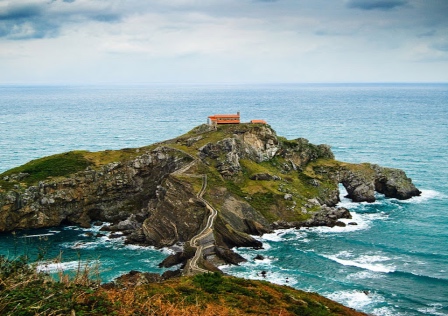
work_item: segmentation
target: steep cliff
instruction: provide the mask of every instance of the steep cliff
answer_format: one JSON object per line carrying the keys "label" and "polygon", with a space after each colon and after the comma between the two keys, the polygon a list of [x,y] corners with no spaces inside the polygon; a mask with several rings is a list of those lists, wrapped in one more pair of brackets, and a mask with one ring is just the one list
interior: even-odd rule
{"label": "steep cliff", "polygon": [[[0,175],[0,231],[11,231],[17,229],[48,227],[66,224],[89,225],[93,220],[110,222],[109,230],[123,232],[127,237],[127,242],[152,245],[162,247],[181,243],[188,247],[199,247],[202,242],[207,250],[198,262],[208,266],[203,260],[237,262],[241,259],[231,253],[230,248],[237,246],[258,247],[262,245],[250,235],[260,235],[276,228],[343,225],[338,218],[350,218],[349,211],[335,207],[339,201],[339,182],[346,187],[349,197],[356,201],[374,202],[374,191],[392,198],[405,199],[421,194],[403,171],[370,164],[350,164],[336,161],[328,145],[312,145],[305,139],[288,140],[278,136],[268,125],[239,124],[214,127],[202,125],[177,138],[144,148],[94,153],[86,152],[73,152],[49,157],[34,161]],[[176,255],[171,264],[186,261],[195,252],[187,251],[189,255]],[[198,242],[199,231],[209,229],[214,233],[200,236],[208,240]],[[218,212],[215,220],[209,218],[211,208]],[[196,235],[195,245],[189,245]]]}
{"label": "steep cliff", "polygon": [[[142,153],[128,160],[108,163],[95,168],[94,163],[85,158],[89,165],[83,170],[65,176],[51,177],[42,181],[27,183],[23,181],[33,177],[33,169],[43,173],[53,169],[48,165],[46,170],[41,170],[40,166],[48,161],[32,162],[21,169],[29,172],[21,172],[22,177],[17,177],[15,173],[8,172],[2,175],[2,186],[10,186],[13,182],[13,189],[0,191],[0,231],[11,231],[17,229],[50,227],[65,224],[76,224],[89,227],[91,221],[96,220],[111,222],[119,222],[125,220],[130,216],[138,217],[146,217],[147,211],[147,204],[156,197],[157,186],[171,173],[192,159],[190,157],[174,149],[163,147],[158,147],[153,150]],[[88,158],[90,153],[85,153]]]}

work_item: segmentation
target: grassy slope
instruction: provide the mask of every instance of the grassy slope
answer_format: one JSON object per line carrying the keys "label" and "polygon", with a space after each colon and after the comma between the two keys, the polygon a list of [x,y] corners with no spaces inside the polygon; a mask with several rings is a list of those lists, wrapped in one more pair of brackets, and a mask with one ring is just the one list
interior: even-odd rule
{"label": "grassy slope", "polygon": [[[317,295],[267,283],[213,275],[201,277],[175,279],[164,282],[129,288],[101,288],[97,283],[82,275],[75,280],[61,279],[61,282],[55,282],[40,274],[36,274],[27,264],[12,263],[1,258],[0,263],[0,314],[29,315],[61,315],[75,312],[76,315],[204,315],[358,315],[361,314]],[[309,177],[317,177],[319,168],[339,167],[340,163],[333,160],[317,161],[310,164],[302,174],[281,174],[279,166],[284,162],[280,158],[259,164],[247,160],[241,160],[243,174],[234,181],[224,180],[214,167],[214,160],[209,161],[209,165],[201,164],[188,172],[207,173],[209,186],[222,187],[241,197],[249,197],[248,202],[272,221],[276,220],[281,216],[289,220],[299,220],[304,218],[300,212],[291,210],[291,203],[296,201],[298,209],[307,199],[319,194],[318,189],[306,183]],[[65,177],[89,167],[96,168],[111,162],[129,160],[145,151],[157,147],[153,145],[139,149],[128,149],[97,152],[77,151],[56,155],[34,160],[22,166],[10,170],[0,175],[0,186],[4,189],[8,189],[20,183],[23,187],[36,184],[51,177]],[[164,145],[183,150],[195,156],[198,148],[210,142],[215,142],[231,135],[236,132],[243,132],[248,126],[226,126],[216,131],[199,134],[203,137],[191,146],[186,146],[184,141],[192,137],[197,137],[196,129],[174,140],[168,141]],[[248,178],[255,173],[267,173],[279,175],[284,181],[265,181],[253,181]],[[19,181],[4,181],[3,177],[20,173],[31,174]],[[199,192],[201,179],[185,177],[185,181],[191,182]],[[294,194],[294,201],[288,201],[283,198],[286,191]],[[272,207],[282,209],[283,213],[273,212]],[[293,146],[293,141],[282,140],[288,145]],[[212,202],[214,198],[205,196]]]}
{"label": "grassy slope", "polygon": [[[253,207],[261,212],[265,218],[272,222],[280,219],[290,221],[303,221],[310,217],[313,210],[307,214],[301,213],[301,208],[311,199],[321,195],[325,196],[327,188],[333,185],[331,181],[323,181],[320,187],[311,185],[309,180],[317,175],[310,169],[302,173],[292,172],[285,174],[281,167],[286,161],[279,156],[269,161],[259,163],[246,159],[241,159],[242,175],[230,180],[223,179],[215,169],[216,160],[207,158],[207,166],[202,166],[199,172],[208,174],[209,185],[213,187],[223,187],[235,195],[245,199]],[[225,138],[254,129],[261,128],[261,126],[246,124],[232,125],[218,126],[217,130],[207,131],[206,126],[199,126],[191,131],[175,139],[168,141],[165,145],[185,151],[194,156],[197,154],[197,150],[208,143],[214,143]],[[266,173],[279,176],[283,181],[262,181],[250,180],[250,176],[259,173]],[[330,163],[338,167],[340,163],[334,160],[319,160],[313,163],[313,168],[317,168],[322,164],[326,169]],[[278,136],[279,141],[287,148],[296,146],[298,142]],[[188,147],[187,140],[199,136],[201,138]],[[206,194],[206,198],[212,202],[216,207],[220,208],[213,197]],[[284,200],[285,193],[292,194],[292,200]]]}
{"label": "grassy slope", "polygon": [[90,279],[82,269],[74,278],[70,279],[59,273],[60,282],[42,274],[36,273],[34,267],[21,259],[11,261],[0,256],[0,314],[5,315],[164,315],[320,315],[364,315],[318,295],[264,282],[225,276],[215,273],[171,279],[163,282],[138,285],[126,284],[126,286],[100,286],[98,282]]}
{"label": "grassy slope", "polygon": [[[268,220],[273,221],[281,219],[289,221],[301,221],[307,219],[311,214],[302,214],[301,209],[308,200],[320,195],[325,195],[325,189],[332,184],[316,172],[321,168],[339,168],[342,164],[334,160],[320,160],[310,163],[303,173],[291,172],[285,174],[281,167],[286,161],[279,156],[271,160],[260,164],[247,159],[241,160],[242,173],[235,179],[227,180],[222,178],[215,168],[216,160],[208,158],[207,165],[198,166],[197,173],[207,173],[210,186],[226,188],[231,193],[247,200],[253,207],[261,212]],[[0,192],[11,189],[16,186],[24,188],[50,178],[66,177],[83,170],[87,167],[96,168],[115,161],[125,161],[133,158],[148,150],[155,149],[156,145],[135,149],[109,150],[99,152],[75,151],[54,155],[31,161],[24,165],[0,174]],[[217,130],[208,130],[207,126],[202,125],[195,128],[191,131],[174,139],[166,141],[162,145],[182,150],[196,157],[199,148],[209,143],[214,143],[225,138],[251,130],[261,128],[261,126],[246,124],[219,126]],[[257,173],[266,173],[279,176],[283,181],[252,181],[249,177]],[[294,147],[297,142],[279,137],[279,141],[286,147]],[[319,178],[323,180],[320,187],[310,185],[310,178]],[[25,173],[30,175],[18,180],[11,180],[11,175]],[[190,138],[199,138],[188,147],[187,143]],[[292,194],[292,200],[284,200],[285,193]],[[184,180],[198,185],[197,181],[186,178]],[[10,177],[9,181],[5,181],[4,177]],[[213,203],[213,198],[209,197]]]}
{"label": "grassy slope", "polygon": [[[46,180],[50,178],[67,177],[77,172],[84,170],[88,167],[97,168],[112,162],[123,161],[131,159],[139,155],[145,150],[151,149],[156,146],[142,147],[144,148],[134,149],[108,150],[99,152],[79,151],[74,151],[53,155],[46,157],[33,160],[21,166],[8,170],[0,175],[0,193],[2,189],[7,190],[11,189],[16,185],[22,186],[22,188],[37,184],[40,181]],[[11,179],[11,176],[25,173],[29,175],[18,180]],[[9,181],[4,181],[5,177],[9,177]]]}

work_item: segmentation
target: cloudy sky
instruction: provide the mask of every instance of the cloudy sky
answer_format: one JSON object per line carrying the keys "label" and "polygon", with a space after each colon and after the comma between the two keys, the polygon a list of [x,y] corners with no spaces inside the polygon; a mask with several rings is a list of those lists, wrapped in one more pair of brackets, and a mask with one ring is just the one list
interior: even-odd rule
{"label": "cloudy sky", "polygon": [[170,83],[268,83],[305,82],[448,82],[448,0],[0,0],[0,84],[21,84]]}

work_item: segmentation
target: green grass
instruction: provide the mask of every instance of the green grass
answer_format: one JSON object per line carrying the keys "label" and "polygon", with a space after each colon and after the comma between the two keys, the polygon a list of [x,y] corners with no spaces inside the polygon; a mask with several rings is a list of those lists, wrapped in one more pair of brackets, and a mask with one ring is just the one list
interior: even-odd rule
{"label": "green grass", "polygon": [[[61,272],[59,280],[42,273],[36,272],[36,264],[28,261],[26,257],[10,259],[0,255],[0,315],[7,315],[157,315],[202,315],[206,316],[243,315],[346,315],[359,316],[364,315],[318,295],[297,290],[289,287],[276,285],[263,281],[257,281],[225,276],[219,273],[209,273],[188,277],[175,278],[161,282],[138,285],[133,281],[123,284],[101,286],[97,280],[89,279],[89,273],[81,271],[71,278]],[[142,280],[142,275],[133,280]]]}
{"label": "green grass", "polygon": [[96,291],[99,285],[99,283],[84,277],[82,281],[65,279],[64,281],[58,282],[46,275],[41,273],[37,273],[35,269],[36,265],[29,262],[26,257],[19,257],[13,260],[0,255],[0,315],[70,315],[72,311],[76,311],[76,315],[102,315],[107,314],[112,305],[102,293]]}
{"label": "green grass", "polygon": [[295,140],[289,140],[284,137],[280,136],[278,136],[278,140],[284,147],[289,148],[295,148],[298,144],[299,143]]}
{"label": "green grass", "polygon": [[[135,149],[128,148],[119,150],[107,150],[98,152],[80,151],[73,151],[49,156],[33,160],[21,166],[8,170],[0,175],[0,190],[11,190],[15,185],[24,186],[36,185],[39,181],[43,181],[50,178],[67,177],[80,171],[84,171],[87,167],[98,168],[112,162],[124,161],[132,159],[142,154],[146,151],[149,151],[157,147],[154,145]],[[21,179],[16,180],[12,179],[15,175],[21,174],[29,174]],[[5,181],[6,176],[9,180]]]}
{"label": "green grass", "polygon": [[4,177],[10,177],[15,174],[24,173],[29,174],[19,182],[26,184],[27,186],[35,184],[50,177],[63,177],[85,169],[92,164],[84,155],[87,152],[79,151],[75,151],[51,156],[30,161],[24,165],[10,170],[0,175],[0,185],[6,189],[10,188],[18,182],[12,181],[4,181]]}

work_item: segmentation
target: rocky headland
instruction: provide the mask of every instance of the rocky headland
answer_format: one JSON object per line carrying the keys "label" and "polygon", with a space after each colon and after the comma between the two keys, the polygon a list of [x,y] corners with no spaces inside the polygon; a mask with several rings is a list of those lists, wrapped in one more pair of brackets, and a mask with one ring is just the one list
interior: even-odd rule
{"label": "rocky headland", "polygon": [[350,211],[336,206],[339,201],[339,183],[346,188],[349,198],[357,202],[375,202],[375,191],[391,198],[408,199],[421,193],[403,171],[366,163],[352,164],[337,161],[328,145],[314,145],[302,138],[290,140],[278,136],[267,124],[240,124],[214,127],[202,125],[177,138],[142,148],[99,152],[75,151],[35,160],[0,175],[0,232],[65,225],[78,225],[86,227],[97,221],[111,223],[105,230],[122,232],[126,237],[126,242],[159,247],[182,246],[183,251],[167,258],[161,265],[167,267],[183,262],[184,274],[216,270],[216,266],[224,262],[234,264],[245,260],[232,251],[233,247],[262,247],[261,243],[251,236],[266,233],[278,228],[345,225],[339,218],[350,218]]}

